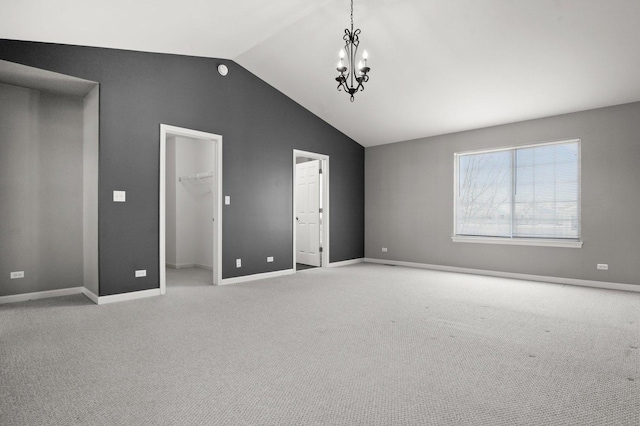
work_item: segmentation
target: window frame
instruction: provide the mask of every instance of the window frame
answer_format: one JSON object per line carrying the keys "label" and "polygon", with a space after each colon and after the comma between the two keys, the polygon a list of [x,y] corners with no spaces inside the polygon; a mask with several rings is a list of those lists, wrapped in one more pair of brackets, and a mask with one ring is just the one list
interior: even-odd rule
{"label": "window frame", "polygon": [[[499,244],[533,246],[540,246],[574,248],[581,248],[583,244],[582,237],[582,214],[581,210],[582,170],[582,142],[580,138],[573,138],[554,141],[514,146],[456,152],[454,154],[453,222],[453,233],[451,238],[453,242],[491,244]],[[491,153],[509,151],[513,153],[520,149],[533,148],[552,145],[567,144],[570,143],[577,143],[578,149],[578,179],[577,202],[577,211],[578,221],[577,238],[555,238],[483,236],[459,235],[457,232],[457,217],[459,185],[459,165],[461,156],[487,153]],[[514,172],[512,163],[511,169],[512,175]],[[511,219],[513,227],[513,214]],[[513,197],[511,201],[513,209]]]}

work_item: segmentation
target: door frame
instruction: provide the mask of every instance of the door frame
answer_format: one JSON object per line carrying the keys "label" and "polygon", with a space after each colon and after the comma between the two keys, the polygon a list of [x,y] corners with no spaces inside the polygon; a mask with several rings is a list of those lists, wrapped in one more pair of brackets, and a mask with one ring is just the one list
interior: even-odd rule
{"label": "door frame", "polygon": [[325,268],[329,266],[330,252],[330,208],[329,201],[330,189],[329,185],[330,181],[329,177],[330,173],[329,156],[322,154],[294,149],[293,154],[292,168],[293,172],[293,195],[292,214],[293,236],[293,246],[292,250],[293,270],[296,271],[296,256],[297,230],[295,217],[296,199],[296,158],[301,157],[320,160],[321,176],[323,188],[320,195],[322,199],[323,212],[322,219],[322,229],[321,234],[323,243],[322,244],[321,267]]}
{"label": "door frame", "polygon": [[223,139],[221,135],[168,125],[160,123],[160,156],[159,163],[160,169],[159,192],[160,201],[159,206],[159,260],[160,292],[163,296],[166,292],[166,152],[167,138],[173,136],[179,136],[208,141],[212,141],[214,145],[215,184],[212,189],[214,201],[213,219],[215,223],[213,229],[213,285],[220,285],[222,278],[221,266],[222,262],[222,145]]}

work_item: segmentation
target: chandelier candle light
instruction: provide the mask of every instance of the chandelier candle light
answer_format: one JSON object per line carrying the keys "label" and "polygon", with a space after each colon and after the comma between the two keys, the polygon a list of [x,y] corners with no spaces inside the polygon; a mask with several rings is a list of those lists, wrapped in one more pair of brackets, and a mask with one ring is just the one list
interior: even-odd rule
{"label": "chandelier candle light", "polygon": [[[357,28],[354,32],[353,19],[353,0],[351,0],[351,30],[345,28],[345,32],[343,39],[346,43],[344,48],[339,52],[340,59],[336,69],[341,74],[334,79],[338,82],[337,91],[343,90],[350,95],[351,102],[354,102],[354,94],[360,90],[364,90],[364,85],[369,79],[368,73],[370,69],[367,65],[368,55],[365,49],[362,55],[362,60],[358,62],[357,69],[354,66],[357,54],[359,43],[359,37],[361,30]],[[345,55],[347,62],[345,65]]]}

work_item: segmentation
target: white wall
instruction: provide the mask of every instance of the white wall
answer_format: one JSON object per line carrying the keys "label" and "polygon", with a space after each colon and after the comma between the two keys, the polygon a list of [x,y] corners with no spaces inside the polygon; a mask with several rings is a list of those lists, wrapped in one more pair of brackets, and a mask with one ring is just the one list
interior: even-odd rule
{"label": "white wall", "polygon": [[172,267],[187,267],[196,266],[213,269],[213,194],[210,190],[215,186],[214,178],[203,178],[201,182],[197,180],[187,180],[179,181],[180,177],[189,176],[214,170],[214,149],[213,142],[180,137],[167,139],[167,208],[166,263]]}
{"label": "white wall", "polygon": [[166,224],[165,237],[166,263],[174,268],[177,264],[176,255],[176,184],[177,180],[176,171],[176,156],[175,137],[168,137],[166,141],[166,189],[165,220]]}
{"label": "white wall", "polygon": [[[197,228],[196,247],[194,261],[197,266],[213,269],[213,233],[214,227],[213,220],[213,191],[215,180],[213,177],[203,179],[206,185],[192,183],[192,189],[193,198],[196,205],[194,223]],[[214,171],[214,144],[212,141],[194,140],[191,143],[195,145],[194,150],[196,153],[195,168],[196,167],[195,173],[208,172]]]}

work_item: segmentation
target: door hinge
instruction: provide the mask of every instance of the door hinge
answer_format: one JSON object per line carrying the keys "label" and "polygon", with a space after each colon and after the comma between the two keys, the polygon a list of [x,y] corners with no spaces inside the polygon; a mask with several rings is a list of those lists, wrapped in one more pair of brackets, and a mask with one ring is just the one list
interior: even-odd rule
{"label": "door hinge", "polygon": [[323,213],[323,208],[319,208],[319,213]]}
{"label": "door hinge", "polygon": [[323,247],[319,247],[319,252],[322,253],[323,251]]}
{"label": "door hinge", "polygon": [[319,169],[319,174],[322,174],[323,173],[322,169]]}

